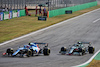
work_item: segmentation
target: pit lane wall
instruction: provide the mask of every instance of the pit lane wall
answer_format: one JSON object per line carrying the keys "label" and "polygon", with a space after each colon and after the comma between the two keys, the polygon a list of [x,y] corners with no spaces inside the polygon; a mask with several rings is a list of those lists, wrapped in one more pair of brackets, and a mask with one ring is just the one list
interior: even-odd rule
{"label": "pit lane wall", "polygon": [[0,12],[0,21],[1,21],[14,18],[17,17],[26,16],[25,10],[14,10],[12,11],[4,12]]}
{"label": "pit lane wall", "polygon": [[51,17],[52,17],[65,14],[65,11],[68,10],[72,10],[72,12],[78,11],[81,10],[95,6],[97,6],[97,1],[92,2],[83,4],[70,7],[58,9],[49,11],[48,14],[49,19]]}

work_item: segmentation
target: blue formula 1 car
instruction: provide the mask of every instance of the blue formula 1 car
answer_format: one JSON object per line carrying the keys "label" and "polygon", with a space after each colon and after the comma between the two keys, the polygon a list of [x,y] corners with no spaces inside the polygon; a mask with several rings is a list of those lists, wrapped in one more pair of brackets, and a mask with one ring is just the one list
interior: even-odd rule
{"label": "blue formula 1 car", "polygon": [[64,47],[61,47],[61,49],[59,53],[61,53],[63,56],[64,54],[71,55],[80,55],[81,56],[87,53],[92,53],[90,54],[94,53],[94,49],[95,50],[93,46],[92,47],[90,42],[77,42],[76,44],[72,45],[71,44],[68,48]]}
{"label": "blue formula 1 car", "polygon": [[24,47],[21,47],[19,48],[14,52],[13,48],[9,48],[5,51],[7,52],[2,54],[4,55],[13,56],[13,57],[19,55],[21,57],[27,56],[28,57],[37,55],[41,54],[48,55],[50,54],[50,48],[48,48],[48,44],[46,43],[29,43],[28,45],[24,45]]}

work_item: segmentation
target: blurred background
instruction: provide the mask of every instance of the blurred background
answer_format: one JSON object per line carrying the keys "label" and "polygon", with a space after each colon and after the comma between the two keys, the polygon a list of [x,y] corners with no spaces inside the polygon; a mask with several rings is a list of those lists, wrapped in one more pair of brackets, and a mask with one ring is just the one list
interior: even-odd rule
{"label": "blurred background", "polygon": [[[36,5],[40,5],[48,7],[48,10],[52,10],[61,8],[73,6],[82,4],[96,1],[97,0],[0,0],[0,9],[2,9],[6,8],[10,11],[11,10],[20,9],[24,9],[25,8],[25,4],[28,8],[29,9],[35,9],[36,7]],[[98,0],[99,2],[100,4],[100,1]]]}

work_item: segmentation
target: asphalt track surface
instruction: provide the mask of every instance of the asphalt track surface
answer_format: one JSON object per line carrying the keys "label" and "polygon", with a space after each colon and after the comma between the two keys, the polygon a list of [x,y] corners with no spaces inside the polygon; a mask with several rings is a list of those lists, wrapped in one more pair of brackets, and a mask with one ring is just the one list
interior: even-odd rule
{"label": "asphalt track surface", "polygon": [[[59,51],[62,46],[64,46],[68,47],[68,45],[71,45],[77,42],[78,41],[88,41],[92,43],[92,44],[95,48],[95,52],[99,50],[100,48],[100,9],[93,11],[84,15],[79,16],[73,19],[68,20],[70,21],[65,21],[65,22],[61,24],[50,28],[45,30],[29,36],[22,38],[12,42],[10,42],[1,46],[0,47],[0,67],[69,67],[81,64],[85,62],[90,59],[93,55],[94,54],[87,54],[83,56],[75,56],[61,55],[60,56]],[[12,47],[12,48],[16,49],[20,46],[25,45],[23,44],[28,44],[28,42],[42,42],[49,43],[49,47],[51,48],[51,52],[50,56],[42,56],[44,55],[32,57],[27,58],[13,57],[4,57],[3,58],[2,53],[5,52],[8,47]]]}

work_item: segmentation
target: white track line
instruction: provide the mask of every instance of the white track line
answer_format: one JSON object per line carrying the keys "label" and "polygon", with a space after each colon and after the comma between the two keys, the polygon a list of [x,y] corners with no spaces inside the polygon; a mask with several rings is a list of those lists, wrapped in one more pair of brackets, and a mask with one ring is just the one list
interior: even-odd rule
{"label": "white track line", "polygon": [[100,18],[98,19],[97,19],[94,21],[92,22],[95,23],[100,20]]}
{"label": "white track line", "polygon": [[61,22],[53,25],[39,30],[28,34],[22,36],[11,40],[5,42],[0,44],[0,46],[6,44],[20,39],[31,35],[35,34],[39,32],[41,32],[48,29],[56,26],[64,23],[78,18],[83,16],[89,14],[98,10],[100,10],[100,8],[95,10],[94,10],[81,15],[67,20]]}
{"label": "white track line", "polygon": [[84,63],[79,65],[73,66],[71,67],[79,67],[87,64],[91,62],[96,55],[100,52],[100,50],[98,50],[88,61]]}

